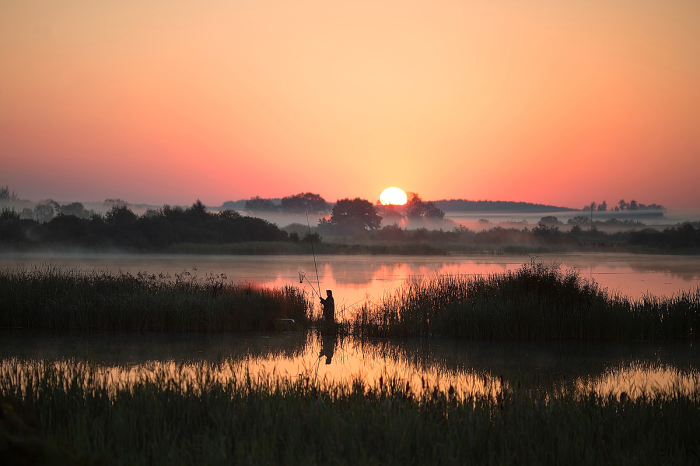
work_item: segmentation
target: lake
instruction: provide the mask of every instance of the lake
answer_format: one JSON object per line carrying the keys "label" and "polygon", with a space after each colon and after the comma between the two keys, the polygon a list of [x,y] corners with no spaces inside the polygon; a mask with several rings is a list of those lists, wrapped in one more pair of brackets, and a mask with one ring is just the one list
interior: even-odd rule
{"label": "lake", "polygon": [[503,387],[514,387],[521,383],[535,390],[574,388],[617,396],[625,390],[632,398],[648,391],[687,392],[700,384],[700,353],[688,342],[665,343],[537,342],[480,342],[443,339],[358,340],[313,332],[293,332],[270,334],[210,334],[59,332],[24,329],[0,329],[0,370],[16,374],[28,373],[31,365],[48,364],[67,367],[88,363],[96,364],[105,383],[114,387],[127,385],[143,378],[156,380],[165,375],[179,383],[194,386],[204,377],[223,380],[236,373],[239,377],[248,372],[252,377],[267,375],[285,378],[309,377],[328,382],[349,384],[358,379],[369,385],[397,376],[409,381],[417,392],[423,383],[447,391],[451,385],[461,393],[497,394]]}
{"label": "lake", "polygon": [[[216,378],[230,377],[233,372],[248,371],[253,375],[272,374],[276,377],[312,376],[331,382],[361,380],[369,384],[396,374],[416,385],[427,383],[446,389],[451,385],[464,392],[494,391],[522,380],[532,386],[576,386],[614,395],[624,391],[634,396],[645,390],[688,390],[699,383],[700,354],[689,342],[644,343],[556,342],[536,343],[514,342],[479,342],[444,340],[356,340],[302,331],[282,334],[167,334],[51,332],[8,328],[1,331],[0,355],[3,371],[21,371],[36,363],[69,364],[87,360],[98,364],[105,378],[116,384],[164,373],[181,378],[183,383],[204,371]],[[107,254],[12,254],[0,255],[0,267],[54,266],[79,269],[178,274],[187,271],[204,278],[207,274],[224,274],[228,280],[270,286],[297,285],[311,295],[311,286],[318,287],[312,256],[223,256]],[[321,290],[333,289],[340,315],[367,300],[376,300],[398,287],[409,277],[427,277],[439,273],[462,274],[488,274],[515,270],[531,260],[526,256],[483,255],[438,257],[374,256],[320,256],[316,259]],[[560,263],[563,269],[578,269],[583,277],[595,280],[612,292],[639,298],[644,294],[667,295],[697,288],[700,282],[700,257],[616,254],[555,254],[538,256],[537,261]],[[299,283],[299,272],[305,273],[306,279]]]}
{"label": "lake", "polygon": [[[109,254],[13,253],[0,255],[0,267],[26,267],[51,265],[60,267],[130,272],[134,274],[140,272],[177,274],[186,271],[204,277],[208,274],[224,274],[230,281],[255,283],[264,286],[296,285],[312,295],[312,284],[325,297],[325,289],[333,289],[337,310],[351,310],[367,300],[376,300],[400,286],[410,277],[427,277],[443,273],[472,275],[498,273],[517,269],[530,261],[530,257],[517,255],[425,256],[326,256],[317,256],[315,269],[313,256],[241,256],[207,255]],[[594,280],[611,292],[638,298],[646,294],[669,296],[682,290],[692,290],[700,286],[700,256],[574,253],[568,254],[542,254],[535,259],[546,264],[560,263],[563,269],[577,269],[584,278]],[[300,272],[304,273],[306,278],[300,284]]]}

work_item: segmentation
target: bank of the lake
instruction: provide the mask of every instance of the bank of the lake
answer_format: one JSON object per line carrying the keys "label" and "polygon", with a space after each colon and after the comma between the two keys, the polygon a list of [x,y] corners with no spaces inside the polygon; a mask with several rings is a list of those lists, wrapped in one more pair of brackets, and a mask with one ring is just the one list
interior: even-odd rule
{"label": "bank of the lake", "polygon": [[[602,238],[584,238],[577,242],[542,242],[526,240],[513,242],[486,241],[475,243],[468,243],[445,241],[427,241],[360,240],[349,238],[330,238],[314,245],[314,252],[320,256],[335,255],[377,255],[388,256],[393,255],[416,256],[449,256],[469,254],[481,255],[493,255],[534,253],[539,254],[572,253],[624,253],[635,254],[700,256],[700,248],[696,247],[673,248],[669,247],[636,245]],[[312,249],[309,242],[267,241],[249,241],[230,243],[179,243],[161,248],[141,248],[126,246],[105,245],[101,246],[77,245],[62,243],[0,243],[0,253],[117,253],[142,254],[242,255],[308,255]]]}

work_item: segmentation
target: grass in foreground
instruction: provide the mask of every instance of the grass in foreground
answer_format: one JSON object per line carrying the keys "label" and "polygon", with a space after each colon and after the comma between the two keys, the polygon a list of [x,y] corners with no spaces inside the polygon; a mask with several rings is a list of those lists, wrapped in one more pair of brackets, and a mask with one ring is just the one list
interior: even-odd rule
{"label": "grass in foreground", "polygon": [[307,298],[298,288],[290,286],[276,289],[261,288],[248,284],[230,284],[224,276],[210,276],[200,279],[186,271],[174,277],[141,273],[135,276],[128,273],[89,272],[49,267],[15,271],[0,269],[0,327],[28,327],[52,329],[144,330],[209,332],[263,330],[274,329],[281,319],[294,319],[298,325],[305,325],[309,319],[310,308]]}
{"label": "grass in foreground", "polygon": [[108,388],[92,366],[76,364],[60,370],[49,364],[35,364],[31,373],[21,375],[9,367],[0,374],[0,456],[12,459],[25,452],[38,465],[52,460],[68,463],[147,464],[517,464],[693,464],[700,460],[700,388],[688,394],[647,393],[632,400],[562,389],[533,397],[529,390],[499,390],[492,396],[445,392],[427,386],[414,392],[401,378],[388,378],[371,387],[359,381],[349,384],[330,384],[316,381],[308,374],[294,379],[235,377],[222,381],[208,380],[206,367],[202,366],[200,384],[182,387],[168,374],[160,374],[155,381],[138,381],[115,391]]}
{"label": "grass in foreground", "polygon": [[412,279],[393,294],[387,296],[377,304],[363,307],[352,317],[351,326],[356,334],[371,336],[437,336],[479,339],[520,340],[559,340],[563,339],[606,340],[697,339],[700,335],[700,288],[693,292],[679,294],[666,299],[649,296],[636,300],[610,294],[595,283],[582,279],[576,270],[564,273],[556,266],[535,265],[526,265],[516,271],[486,276],[439,275],[429,279]]}

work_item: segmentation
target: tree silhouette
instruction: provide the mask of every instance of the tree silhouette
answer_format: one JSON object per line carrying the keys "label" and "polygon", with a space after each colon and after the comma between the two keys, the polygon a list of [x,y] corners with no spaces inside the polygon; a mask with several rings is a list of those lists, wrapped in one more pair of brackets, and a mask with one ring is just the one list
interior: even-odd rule
{"label": "tree silhouette", "polygon": [[132,212],[127,206],[123,205],[122,206],[114,205],[106,214],[106,224],[112,225],[125,226],[134,223],[138,219],[137,215]]}
{"label": "tree silhouette", "polygon": [[279,211],[278,206],[273,203],[271,199],[264,199],[258,196],[256,196],[246,201],[245,205],[244,210],[251,212],[275,212]]}
{"label": "tree silhouette", "polygon": [[0,200],[17,200],[17,196],[14,192],[10,192],[9,187],[10,186],[3,186],[5,187],[0,186]]}
{"label": "tree silhouette", "polygon": [[185,211],[186,216],[194,223],[199,223],[208,220],[213,219],[214,215],[207,212],[206,207],[198,198],[190,208]]}
{"label": "tree silhouette", "polygon": [[241,217],[240,213],[239,213],[234,210],[224,210],[219,213],[219,218],[223,220],[235,220],[240,218]]}
{"label": "tree silhouette", "polygon": [[424,203],[424,218],[429,219],[436,220],[440,220],[444,219],[445,212],[440,209],[431,202],[426,202],[428,203]]}
{"label": "tree silhouette", "polygon": [[373,230],[379,228],[381,223],[382,217],[379,216],[375,208],[369,201],[360,198],[350,199],[339,199],[333,208],[331,216],[329,220],[322,219],[318,225],[329,225],[334,227],[344,234],[355,234],[366,230],[367,229]]}
{"label": "tree silhouette", "polygon": [[79,218],[90,218],[95,212],[86,209],[82,203],[78,202],[74,202],[61,206],[60,205],[59,213],[65,215],[73,215]]}
{"label": "tree silhouette", "polygon": [[560,225],[564,223],[560,221],[559,221],[557,217],[553,216],[544,216],[546,217],[542,217],[538,223],[538,224],[542,224],[550,226],[553,225]]}
{"label": "tree silhouette", "polygon": [[303,213],[307,211],[310,213],[324,213],[328,212],[329,206],[323,197],[317,194],[306,192],[282,198],[281,203],[281,210],[285,212],[294,213]]}
{"label": "tree silhouette", "polygon": [[40,203],[35,206],[34,213],[34,219],[40,223],[44,223],[50,221],[54,216],[55,211],[52,205],[48,204],[44,204]]}
{"label": "tree silhouette", "polygon": [[407,218],[414,220],[420,219],[443,220],[445,213],[431,202],[424,202],[417,193],[409,192],[408,195],[408,200],[404,207]]}
{"label": "tree silhouette", "polygon": [[418,193],[408,192],[408,199],[404,207],[406,215],[409,219],[418,219],[422,217],[424,209],[424,204]]}

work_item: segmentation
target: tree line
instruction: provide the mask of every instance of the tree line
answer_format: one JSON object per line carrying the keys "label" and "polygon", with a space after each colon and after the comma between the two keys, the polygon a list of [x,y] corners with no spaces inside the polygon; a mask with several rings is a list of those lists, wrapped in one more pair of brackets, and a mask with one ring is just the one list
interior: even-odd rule
{"label": "tree line", "polygon": [[606,233],[593,227],[584,231],[577,223],[567,232],[561,231],[558,226],[539,221],[537,226],[531,229],[504,228],[499,226],[486,230],[475,231],[462,226],[449,230],[420,228],[411,230],[402,228],[395,224],[372,231],[367,231],[361,235],[362,239],[398,242],[461,244],[488,246],[521,246],[525,247],[540,246],[587,247],[593,245],[598,247],[611,246],[633,246],[661,250],[683,250],[700,248],[700,223],[693,224],[689,223],[682,224],[659,231],[648,228],[637,230]]}
{"label": "tree line", "polygon": [[[618,203],[610,208],[611,211],[627,211],[650,210],[657,210],[661,211],[666,210],[664,206],[654,203],[647,205],[640,203],[633,199],[628,203],[622,198]],[[602,203],[598,204],[596,202],[592,202],[588,205],[584,206],[582,210],[587,211],[608,211],[608,205],[605,199]]]}
{"label": "tree line", "polygon": [[[362,198],[340,199],[332,206],[316,193],[301,193],[283,198],[276,212],[325,214],[330,210],[330,217],[321,218],[315,232],[283,231],[275,223],[231,210],[211,212],[198,200],[188,208],[164,206],[160,209],[150,209],[140,216],[135,214],[122,199],[110,199],[112,207],[104,216],[88,209],[78,202],[62,205],[52,200],[42,201],[33,209],[25,208],[19,213],[4,207],[0,213],[0,243],[26,243],[92,247],[114,247],[144,250],[164,250],[177,243],[220,244],[254,241],[278,242],[321,241],[323,236],[349,236],[358,239],[418,242],[428,241],[487,244],[569,244],[598,240],[663,249],[700,247],[700,229],[689,223],[659,231],[646,229],[608,234],[597,230],[598,226],[644,227],[641,223],[631,220],[591,221],[588,216],[577,216],[567,221],[572,227],[568,233],[558,230],[563,223],[553,216],[543,217],[532,230],[498,227],[477,233],[461,226],[452,230],[405,229],[397,225],[404,220],[420,220],[429,226],[433,220],[443,220],[445,213],[433,202],[424,202],[417,193],[411,193],[405,206],[378,206]],[[647,206],[632,202],[627,207],[622,200],[617,207],[626,210],[661,207],[654,204]],[[255,197],[248,201],[251,214],[261,201],[272,201]],[[5,187],[0,189],[1,196],[17,198]],[[382,220],[393,225],[381,227]]]}
{"label": "tree line", "polygon": [[509,201],[469,200],[461,199],[445,199],[432,202],[435,206],[444,211],[451,212],[528,212],[532,213],[541,212],[570,211],[577,209],[525,202]]}
{"label": "tree line", "polygon": [[282,198],[279,205],[275,203],[272,199],[267,199],[257,196],[253,197],[245,202],[244,210],[248,212],[277,212],[299,214],[309,212],[307,213],[322,214],[327,213],[330,209],[330,204],[322,197],[318,194],[308,192],[289,196]]}
{"label": "tree line", "polygon": [[9,189],[9,186],[0,186],[0,200],[18,200],[18,198],[14,191],[11,192]]}
{"label": "tree line", "polygon": [[586,229],[581,228],[582,223],[575,223],[568,232],[560,231],[557,217],[543,217],[533,229],[522,229],[497,227],[488,230],[474,231],[462,226],[449,230],[420,228],[409,230],[394,224],[383,227],[375,206],[362,198],[338,200],[329,219],[322,219],[314,233],[293,231],[289,233],[263,219],[242,215],[236,211],[208,212],[201,202],[197,201],[187,208],[165,206],[138,216],[125,205],[115,205],[103,216],[96,213],[89,218],[81,218],[73,214],[59,214],[48,222],[41,223],[33,219],[22,219],[18,213],[5,207],[0,213],[0,241],[4,244],[35,244],[107,248],[112,247],[141,250],[166,250],[170,246],[180,243],[221,244],[251,241],[276,242],[322,241],[322,235],[350,235],[357,241],[385,241],[407,243],[456,243],[472,245],[519,246],[527,247],[534,246],[628,245],[665,250],[700,248],[700,224],[685,223],[661,231],[646,229],[612,233],[606,233],[597,229],[595,224]]}
{"label": "tree line", "polygon": [[[233,210],[209,212],[201,201],[197,200],[188,208],[165,205],[160,209],[149,209],[142,215],[136,215],[124,202],[116,203],[104,216],[86,209],[79,202],[61,206],[54,201],[38,204],[34,210],[25,208],[20,214],[13,209],[3,208],[0,214],[0,241],[7,243],[30,243],[93,247],[117,247],[150,250],[164,249],[178,243],[222,244],[252,241],[321,241],[320,234],[311,234],[303,238],[297,233],[290,234],[269,221],[251,216],[245,216]],[[334,206],[328,219],[322,219],[319,225],[325,234],[337,235],[342,234],[352,235],[379,228],[382,220],[375,207],[367,199],[340,199]],[[303,202],[312,201],[310,211],[317,214],[325,202],[317,195],[289,196],[287,204],[289,211],[304,209]]]}
{"label": "tree line", "polygon": [[289,235],[273,224],[263,219],[241,215],[237,212],[229,210],[216,213],[208,212],[203,204],[198,200],[188,208],[165,206],[161,209],[148,211],[139,217],[124,204],[114,205],[104,216],[94,213],[87,218],[71,213],[60,213],[44,223],[36,219],[22,218],[20,214],[5,208],[0,215],[0,241],[11,243],[35,243],[74,246],[97,247],[115,247],[159,250],[177,243],[207,243],[216,244],[247,241],[289,241]]}

